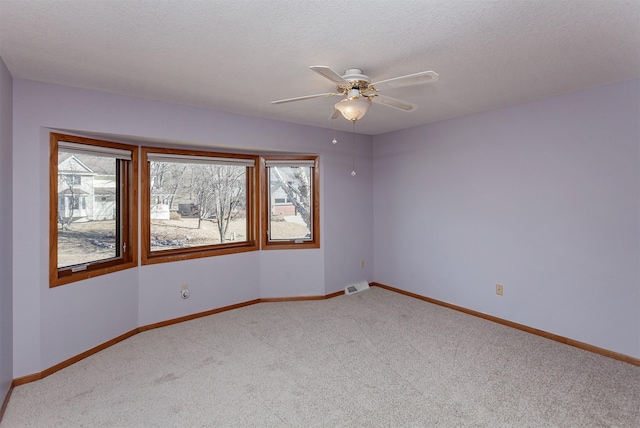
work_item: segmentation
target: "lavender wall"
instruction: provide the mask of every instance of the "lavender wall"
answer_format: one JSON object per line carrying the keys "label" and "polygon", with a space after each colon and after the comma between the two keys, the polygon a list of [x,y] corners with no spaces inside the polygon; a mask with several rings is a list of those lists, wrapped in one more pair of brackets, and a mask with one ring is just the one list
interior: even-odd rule
{"label": "lavender wall", "polygon": [[12,200],[12,115],[13,93],[13,78],[0,57],[0,201],[4,201],[0,205],[0,403],[4,400],[13,378],[13,347],[12,291],[13,283],[12,274],[12,229],[13,221],[11,204],[6,202]]}
{"label": "lavender wall", "polygon": [[[13,249],[15,282],[20,284],[14,293],[14,376],[18,377],[40,371],[139,326],[262,297],[322,295],[337,291],[356,279],[372,280],[373,241],[371,137],[358,135],[355,145],[356,161],[361,167],[356,178],[350,176],[354,144],[331,145],[332,132],[328,130],[122,96],[16,79],[14,83],[14,245]],[[180,141],[191,147],[214,147],[321,154],[321,249],[315,250],[254,252],[141,267],[55,288],[48,289],[48,128],[73,130],[104,135],[113,140],[149,139],[157,142]],[[189,283],[191,297],[187,300],[180,299],[179,292],[182,283]],[[349,134],[338,132],[338,140],[352,142]],[[360,260],[366,260],[365,269],[360,269]]]}
{"label": "lavender wall", "polygon": [[[640,145],[640,81],[634,80],[374,137],[374,280],[379,282],[638,358],[640,358]],[[504,297],[495,296],[495,283],[504,284]]]}

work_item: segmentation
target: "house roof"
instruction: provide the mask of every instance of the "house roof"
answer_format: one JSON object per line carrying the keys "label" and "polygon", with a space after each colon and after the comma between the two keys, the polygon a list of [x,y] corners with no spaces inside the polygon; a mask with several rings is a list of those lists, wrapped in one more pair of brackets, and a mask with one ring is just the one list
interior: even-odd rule
{"label": "house roof", "polygon": [[439,82],[416,86],[392,88],[383,94],[417,104],[419,108],[411,114],[374,104],[357,126],[356,132],[373,135],[606,84],[640,77],[640,2],[636,0],[422,0],[381,0],[321,1],[271,0],[160,2],[154,1],[66,0],[62,8],[58,0],[3,0],[0,21],[0,54],[14,78],[35,80],[128,95],[346,131],[351,131],[351,124],[343,119],[327,121],[337,99],[327,97],[271,106],[273,100],[335,91],[333,83],[308,69],[312,65],[326,65],[340,73],[349,68],[360,68],[375,81],[432,69],[441,75]]}
{"label": "house roof", "polygon": [[[115,164],[113,158],[68,153],[60,152],[58,156],[59,173],[72,172],[77,174],[86,173],[90,173],[93,175],[100,175],[111,176],[115,175]],[[76,166],[82,169],[78,170],[77,168],[71,169],[67,165],[70,158],[73,158],[77,161]]]}
{"label": "house roof", "polygon": [[93,175],[93,170],[87,165],[77,156],[72,154],[59,152],[58,157],[58,173],[70,173],[80,175],[89,174]]}

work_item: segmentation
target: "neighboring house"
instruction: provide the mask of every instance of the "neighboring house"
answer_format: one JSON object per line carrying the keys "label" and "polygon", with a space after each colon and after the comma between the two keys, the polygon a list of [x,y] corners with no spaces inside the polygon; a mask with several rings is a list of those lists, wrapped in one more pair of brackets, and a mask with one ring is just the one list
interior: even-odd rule
{"label": "neighboring house", "polygon": [[[272,214],[281,214],[285,216],[294,216],[298,214],[295,206],[287,193],[283,187],[283,183],[276,179],[272,176],[270,182],[271,198],[270,202]],[[277,168],[283,180],[286,181],[288,185],[298,189],[301,184],[300,180],[292,174],[290,174],[291,168]]]}
{"label": "neighboring house", "polygon": [[95,156],[89,156],[60,153],[58,160],[58,209],[59,217],[67,219],[71,218],[76,221],[110,220],[116,217],[115,191],[116,187],[115,162],[113,158],[103,158]]}
{"label": "neighboring house", "polygon": [[296,215],[296,211],[295,207],[284,190],[279,182],[271,182],[271,210],[272,214],[281,214],[285,216],[292,216]]}

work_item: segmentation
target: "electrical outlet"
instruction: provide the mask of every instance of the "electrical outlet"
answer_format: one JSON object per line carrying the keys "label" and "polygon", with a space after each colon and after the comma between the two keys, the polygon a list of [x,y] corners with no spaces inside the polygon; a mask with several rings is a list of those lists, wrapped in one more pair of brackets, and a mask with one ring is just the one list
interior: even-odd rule
{"label": "electrical outlet", "polygon": [[181,296],[183,299],[187,299],[188,298],[190,294],[188,286],[188,284],[183,284],[181,287]]}
{"label": "electrical outlet", "polygon": [[496,294],[502,296],[503,294],[503,285],[499,284],[496,284]]}
{"label": "electrical outlet", "polygon": [[361,260],[360,265],[361,269],[364,269],[365,265],[365,261],[363,260]]}

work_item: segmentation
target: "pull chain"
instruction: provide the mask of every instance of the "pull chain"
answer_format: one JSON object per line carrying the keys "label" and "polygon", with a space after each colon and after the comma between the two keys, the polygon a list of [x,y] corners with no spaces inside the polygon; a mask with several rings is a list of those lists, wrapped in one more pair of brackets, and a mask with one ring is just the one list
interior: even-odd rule
{"label": "pull chain", "polygon": [[352,127],[353,140],[352,144],[353,148],[353,152],[352,167],[351,176],[356,176],[355,165],[355,126],[356,120],[353,120],[353,129]]}

